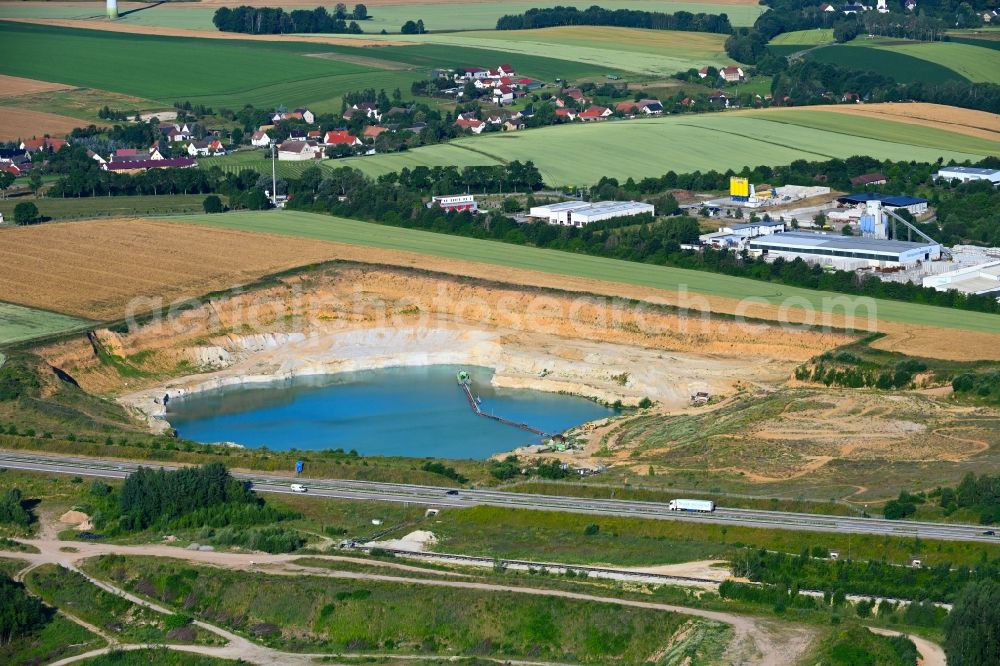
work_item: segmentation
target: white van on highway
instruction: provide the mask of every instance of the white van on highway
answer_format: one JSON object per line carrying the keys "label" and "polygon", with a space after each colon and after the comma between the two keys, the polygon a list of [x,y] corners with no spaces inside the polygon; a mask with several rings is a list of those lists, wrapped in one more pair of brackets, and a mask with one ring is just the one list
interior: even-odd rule
{"label": "white van on highway", "polygon": [[307,492],[307,488],[301,484],[291,484],[290,488],[293,492],[302,493]]}

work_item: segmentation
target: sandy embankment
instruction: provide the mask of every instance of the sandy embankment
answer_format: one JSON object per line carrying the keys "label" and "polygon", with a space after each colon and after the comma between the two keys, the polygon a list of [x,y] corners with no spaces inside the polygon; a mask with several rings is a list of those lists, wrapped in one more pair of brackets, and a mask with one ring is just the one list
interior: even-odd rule
{"label": "sandy embankment", "polygon": [[[213,301],[169,319],[151,322],[124,334],[106,330],[41,350],[44,358],[74,376],[86,390],[113,396],[163,430],[161,398],[227,386],[385,367],[446,364],[494,367],[494,385],[577,394],[608,402],[636,403],[646,396],[667,409],[683,408],[694,391],[729,394],[736,384],[781,383],[797,364],[850,338],[842,335],[687,317],[647,304],[389,268],[342,267],[285,280],[279,285]],[[95,348],[116,355],[152,376],[180,377],[166,381],[143,379],[144,372],[125,378],[100,360]]]}

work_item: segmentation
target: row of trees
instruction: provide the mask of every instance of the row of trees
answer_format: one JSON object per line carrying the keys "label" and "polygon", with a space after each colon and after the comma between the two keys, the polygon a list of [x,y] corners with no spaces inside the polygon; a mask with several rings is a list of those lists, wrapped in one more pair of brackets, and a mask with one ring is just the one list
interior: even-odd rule
{"label": "row of trees", "polygon": [[339,34],[359,34],[363,32],[356,20],[367,19],[367,9],[362,5],[357,5],[356,10],[363,8],[361,18],[338,11],[331,15],[324,6],[311,10],[293,10],[287,13],[283,8],[241,6],[236,8],[220,7],[213,16],[213,24],[221,31],[254,34],[320,33]]}
{"label": "row of trees", "polygon": [[532,8],[522,14],[502,16],[497,22],[496,30],[510,30],[531,29],[573,25],[608,26],[680,31],[691,31],[729,34],[733,29],[726,14],[710,14],[681,11],[672,14],[668,13],[628,9],[608,10],[595,5],[581,11],[574,7]]}
{"label": "row of trees", "polygon": [[14,581],[6,575],[0,574],[0,646],[4,646],[16,639],[29,634],[41,628],[48,623],[54,613],[45,607],[38,598],[30,595],[22,584]]}
{"label": "row of trees", "polygon": [[764,550],[748,553],[745,562],[741,557],[740,564],[744,569],[743,574],[751,580],[765,584],[814,590],[842,590],[847,594],[915,600],[930,600],[947,603],[953,602],[964,587],[971,582],[993,580],[1000,576],[1000,558],[990,562],[980,562],[973,567],[961,566],[954,568],[948,562],[931,567],[916,567],[894,565],[883,561],[869,561],[835,560],[813,557],[808,550],[803,550],[798,556]]}

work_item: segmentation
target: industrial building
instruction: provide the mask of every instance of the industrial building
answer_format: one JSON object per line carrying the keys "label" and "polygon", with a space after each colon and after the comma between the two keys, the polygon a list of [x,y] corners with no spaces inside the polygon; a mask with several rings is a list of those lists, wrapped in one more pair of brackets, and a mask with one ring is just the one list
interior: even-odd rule
{"label": "industrial building", "polygon": [[785,222],[770,220],[772,221],[761,221],[743,224],[733,224],[720,227],[718,232],[700,235],[699,239],[701,243],[718,247],[732,248],[744,246],[749,239],[761,236],[784,232],[786,228]]}
{"label": "industrial building", "polygon": [[939,291],[955,290],[964,294],[977,295],[994,294],[1000,299],[1000,260],[986,263],[925,277],[922,282],[923,286],[933,288]]}
{"label": "industrial building", "polygon": [[628,201],[623,202],[611,201],[590,203],[582,201],[567,201],[559,203],[532,207],[529,211],[529,217],[544,220],[550,224],[580,227],[591,223],[609,219],[647,214],[655,216],[655,209],[653,205],[644,202]]}
{"label": "industrial building", "polygon": [[994,184],[1000,183],[1000,169],[980,168],[957,166],[943,167],[934,175],[934,179],[955,180],[959,180],[965,182],[976,180],[987,180]]}
{"label": "industrial building", "polygon": [[926,213],[928,209],[928,201],[922,198],[905,195],[886,195],[879,193],[862,193],[848,195],[836,199],[839,203],[852,206],[865,206],[868,202],[879,201],[883,207],[894,211],[905,210],[915,216]]}
{"label": "industrial building", "polygon": [[431,203],[428,204],[428,208],[435,206],[435,205],[448,212],[457,211],[468,211],[474,213],[478,212],[478,204],[475,199],[474,195],[465,195],[434,196]]}
{"label": "industrial building", "polygon": [[919,243],[887,239],[850,237],[798,232],[787,232],[758,237],[749,241],[748,248],[753,255],[771,258],[781,257],[790,260],[795,258],[848,270],[867,267],[887,267],[912,266],[920,262],[935,261],[941,258],[942,248],[940,244],[929,242]]}

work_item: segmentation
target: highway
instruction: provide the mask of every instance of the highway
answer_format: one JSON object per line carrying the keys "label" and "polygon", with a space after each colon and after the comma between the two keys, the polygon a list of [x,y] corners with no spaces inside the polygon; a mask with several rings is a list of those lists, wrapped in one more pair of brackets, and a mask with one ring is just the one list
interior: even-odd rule
{"label": "highway", "polygon": [[[323,479],[233,472],[234,477],[251,482],[256,491],[264,493],[292,493],[291,483],[302,483],[309,489],[305,496],[406,503],[438,508],[484,506],[578,513],[591,515],[686,521],[739,526],[853,534],[870,534],[897,537],[992,543],[1000,544],[1000,537],[983,535],[985,527],[976,525],[919,522],[718,507],[714,513],[690,513],[669,511],[663,503],[530,494],[483,489],[475,490],[459,489],[457,494],[448,494],[449,489],[444,487],[333,479]],[[94,477],[123,478],[141,465],[137,463],[14,452],[0,452],[0,467],[23,470]],[[145,466],[175,469],[175,467],[145,462]]]}

